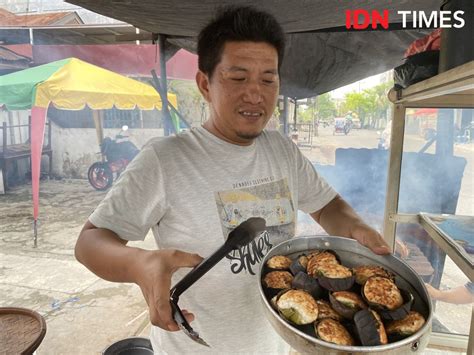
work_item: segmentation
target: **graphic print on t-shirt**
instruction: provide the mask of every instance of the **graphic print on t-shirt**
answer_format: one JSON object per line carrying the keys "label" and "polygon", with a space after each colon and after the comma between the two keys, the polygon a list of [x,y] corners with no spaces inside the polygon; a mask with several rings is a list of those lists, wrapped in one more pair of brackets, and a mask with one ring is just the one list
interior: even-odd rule
{"label": "graphic print on t-shirt", "polygon": [[234,189],[216,192],[215,197],[223,231],[225,237],[239,224],[251,217],[260,217],[265,219],[267,228],[260,236],[246,246],[229,254],[227,258],[231,261],[231,271],[236,274],[244,271],[255,275],[255,265],[259,263],[271,248],[282,241],[294,236],[295,228],[295,211],[291,195],[286,178],[277,181],[272,177],[235,183]]}

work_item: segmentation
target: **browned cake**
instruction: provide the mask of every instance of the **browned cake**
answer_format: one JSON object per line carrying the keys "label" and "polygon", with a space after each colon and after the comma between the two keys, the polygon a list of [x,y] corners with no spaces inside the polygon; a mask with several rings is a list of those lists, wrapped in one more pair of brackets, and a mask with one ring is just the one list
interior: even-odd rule
{"label": "browned cake", "polygon": [[318,320],[329,318],[339,321],[343,318],[333,309],[329,303],[323,300],[316,300],[316,302],[318,306]]}
{"label": "browned cake", "polygon": [[359,295],[353,292],[347,291],[336,291],[338,292],[333,292],[332,295],[337,301],[346,306],[352,308],[366,308],[366,305],[362,299]]}
{"label": "browned cake", "polygon": [[303,290],[289,290],[279,297],[276,302],[278,309],[286,319],[298,325],[309,324],[315,321],[318,317],[318,305],[312,296]]}
{"label": "browned cake", "polygon": [[380,276],[390,278],[392,278],[392,275],[386,270],[383,267],[374,265],[363,265],[353,269],[355,277],[356,277],[356,283],[363,285],[369,277],[376,276]]}
{"label": "browned cake", "polygon": [[350,334],[341,323],[333,319],[328,318],[318,322],[315,326],[315,332],[320,339],[328,342],[340,345],[345,345],[349,346],[354,345],[354,341]]}
{"label": "browned cake", "polygon": [[267,266],[271,269],[281,270],[285,270],[289,269],[290,265],[291,265],[292,261],[289,257],[280,255],[276,255],[272,257],[267,261]]}
{"label": "browned cake", "polygon": [[350,277],[352,276],[352,273],[350,269],[340,264],[336,263],[325,263],[318,266],[318,274],[316,275],[321,275],[330,278],[335,278],[340,279]]}
{"label": "browned cake", "polygon": [[370,304],[384,308],[390,310],[394,310],[400,307],[403,303],[403,298],[398,288],[393,281],[387,278],[378,276],[374,276],[369,278],[366,282],[363,287],[363,294],[365,298]]}
{"label": "browned cake", "polygon": [[386,330],[388,334],[392,334],[396,333],[402,335],[407,335],[405,336],[411,335],[415,333],[425,324],[425,320],[423,316],[419,313],[414,311],[410,311],[408,315],[404,318],[400,320],[392,321],[387,325]]}
{"label": "browned cake", "polygon": [[335,255],[328,251],[324,251],[313,254],[308,255],[307,273],[311,276],[317,277],[319,269],[322,265],[329,264],[337,264],[339,263]]}
{"label": "browned cake", "polygon": [[289,272],[285,271],[272,271],[265,275],[263,282],[266,287],[277,289],[281,289],[290,288],[292,283],[293,277]]}

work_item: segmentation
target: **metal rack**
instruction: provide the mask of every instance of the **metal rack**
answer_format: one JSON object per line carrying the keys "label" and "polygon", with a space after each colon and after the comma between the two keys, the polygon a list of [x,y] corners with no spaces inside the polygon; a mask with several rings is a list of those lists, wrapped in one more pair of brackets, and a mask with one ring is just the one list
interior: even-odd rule
{"label": "metal rack", "polygon": [[[436,76],[413,85],[401,91],[389,93],[389,98],[394,104],[387,188],[384,221],[384,235],[390,246],[395,247],[395,236],[397,223],[419,223],[428,233],[434,241],[452,259],[471,281],[474,281],[474,272],[472,268],[472,261],[466,260],[454,245],[446,242],[448,236],[442,234],[430,221],[430,216],[425,214],[399,214],[398,209],[405,124],[405,116],[406,108],[474,108],[474,60],[444,72]],[[471,325],[467,353],[472,355],[474,348],[474,309],[471,318]],[[465,336],[452,335],[453,343],[457,347],[465,347],[467,340]],[[443,345],[445,345],[446,336],[439,336],[444,338]],[[436,340],[436,332],[432,338]]]}

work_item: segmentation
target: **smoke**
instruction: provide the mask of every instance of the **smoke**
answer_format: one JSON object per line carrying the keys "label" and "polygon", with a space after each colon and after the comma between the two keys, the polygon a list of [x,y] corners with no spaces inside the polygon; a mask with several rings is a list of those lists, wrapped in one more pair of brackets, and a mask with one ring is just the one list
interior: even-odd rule
{"label": "smoke", "polygon": [[[466,165],[466,158],[451,156],[440,157],[434,154],[405,152],[402,159],[402,171],[400,187],[399,213],[417,213],[421,211],[435,213],[455,213],[464,170]],[[389,151],[385,150],[363,148],[359,149],[351,148],[346,149],[340,148],[336,150],[335,166],[315,164],[316,169],[342,196],[359,214],[371,216],[378,225],[382,219],[385,207]]]}

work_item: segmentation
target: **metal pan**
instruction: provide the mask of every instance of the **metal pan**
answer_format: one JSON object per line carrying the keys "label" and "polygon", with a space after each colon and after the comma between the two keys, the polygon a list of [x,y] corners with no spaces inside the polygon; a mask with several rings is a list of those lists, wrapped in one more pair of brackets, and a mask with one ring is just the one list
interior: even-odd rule
{"label": "metal pan", "polygon": [[303,354],[309,353],[316,354],[382,354],[387,355],[415,353],[422,353],[428,344],[432,320],[432,307],[428,293],[421,278],[405,262],[393,255],[380,256],[374,253],[354,240],[346,238],[331,236],[311,236],[291,239],[280,244],[271,249],[262,262],[259,274],[260,280],[263,276],[264,267],[268,259],[275,255],[286,255],[294,259],[302,253],[316,249],[331,249],[337,252],[341,259],[342,264],[348,267],[353,267],[365,264],[379,264],[396,275],[396,285],[411,292],[415,299],[412,309],[422,314],[426,320],[425,325],[415,334],[397,342],[379,346],[342,346],[322,341],[310,334],[294,327],[281,318],[266,299],[261,282],[258,284],[265,315],[277,333],[294,349]]}

